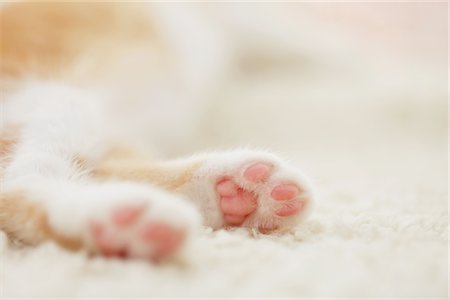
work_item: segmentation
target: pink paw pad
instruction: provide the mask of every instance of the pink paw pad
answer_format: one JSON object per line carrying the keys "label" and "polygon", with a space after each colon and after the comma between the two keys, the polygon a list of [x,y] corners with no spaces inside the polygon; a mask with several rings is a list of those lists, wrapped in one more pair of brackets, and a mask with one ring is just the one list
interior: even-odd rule
{"label": "pink paw pad", "polygon": [[229,178],[224,178],[218,182],[216,188],[216,189],[220,196],[224,197],[228,197],[237,196],[239,187]]}
{"label": "pink paw pad", "polygon": [[218,182],[216,186],[216,192],[221,196],[220,202],[220,206],[227,222],[232,225],[237,225],[241,224],[244,220],[246,215],[251,213],[256,210],[257,206],[257,202],[256,195],[250,191],[246,191],[241,188],[230,179],[228,178],[224,178]]}
{"label": "pink paw pad", "polygon": [[257,162],[248,167],[244,172],[244,178],[254,183],[263,182],[268,179],[272,170],[272,166],[265,163]]}
{"label": "pink paw pad", "polygon": [[186,235],[184,231],[180,229],[175,228],[167,224],[161,223],[147,223],[142,229],[140,233],[141,238],[148,242],[151,242],[153,246],[153,250],[150,258],[154,260],[158,260],[171,254],[176,251],[183,242]]}
{"label": "pink paw pad", "polygon": [[105,229],[101,224],[94,222],[91,225],[91,229],[93,233],[94,240],[101,254],[107,257],[122,257],[124,258],[128,256],[127,249],[123,246],[117,244],[113,238]]}
{"label": "pink paw pad", "polygon": [[227,224],[234,226],[238,226],[242,224],[245,221],[246,215],[238,215],[228,214],[224,214],[224,218]]}
{"label": "pink paw pad", "polygon": [[221,207],[222,211],[226,214],[239,215],[245,215],[249,214],[255,210],[257,206],[257,202],[256,197],[252,192],[239,189],[236,196],[228,196],[222,197],[221,202]]}
{"label": "pink paw pad", "polygon": [[300,192],[300,190],[298,186],[294,184],[281,184],[275,187],[274,187],[271,193],[271,197],[276,200],[289,200],[295,198]]}
{"label": "pink paw pad", "polygon": [[115,224],[119,226],[125,226],[129,225],[134,222],[137,217],[139,216],[142,211],[142,208],[136,207],[125,207],[121,208],[115,209],[112,215],[112,219]]}

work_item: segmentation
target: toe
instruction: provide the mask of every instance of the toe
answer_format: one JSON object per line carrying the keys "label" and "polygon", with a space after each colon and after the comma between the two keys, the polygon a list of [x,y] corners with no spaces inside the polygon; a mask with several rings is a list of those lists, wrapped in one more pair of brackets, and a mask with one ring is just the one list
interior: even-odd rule
{"label": "toe", "polygon": [[239,215],[225,214],[224,217],[225,220],[228,225],[236,226],[241,225],[244,221],[246,217],[247,216]]}
{"label": "toe", "polygon": [[141,237],[152,244],[152,251],[151,258],[157,260],[164,257],[169,255],[176,251],[182,244],[185,237],[185,233],[183,230],[177,229],[167,224],[161,223],[149,223],[144,226],[141,232]]}
{"label": "toe", "polygon": [[217,183],[216,189],[219,195],[223,197],[225,197],[236,196],[238,193],[238,187],[232,180],[228,178],[224,178]]}
{"label": "toe", "polygon": [[91,228],[93,235],[94,240],[97,247],[101,254],[108,257],[115,256],[125,257],[127,253],[125,248],[117,245],[111,236],[101,224],[96,223],[92,223]]}
{"label": "toe", "polygon": [[244,216],[249,214],[256,210],[257,206],[257,198],[252,192],[240,190],[238,190],[238,195],[234,196],[226,197],[222,197],[220,204],[222,211],[226,214],[241,216]]}
{"label": "toe", "polygon": [[119,226],[125,226],[130,224],[133,223],[142,211],[142,208],[138,207],[120,207],[122,208],[118,208],[113,212],[112,217],[112,219],[115,224]]}
{"label": "toe", "polygon": [[253,164],[246,169],[243,174],[245,179],[254,183],[262,182],[266,180],[270,175],[271,171],[273,167],[271,165],[264,163],[259,162]]}
{"label": "toe", "polygon": [[273,188],[272,192],[271,193],[272,198],[276,200],[288,200],[292,199],[297,196],[300,192],[300,190],[298,186],[294,184],[288,183],[290,184],[281,184]]}

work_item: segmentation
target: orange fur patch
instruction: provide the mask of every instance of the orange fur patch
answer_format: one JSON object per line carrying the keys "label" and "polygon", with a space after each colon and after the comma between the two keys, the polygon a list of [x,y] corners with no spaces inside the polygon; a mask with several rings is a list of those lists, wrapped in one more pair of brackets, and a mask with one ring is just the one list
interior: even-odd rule
{"label": "orange fur patch", "polygon": [[18,139],[20,128],[19,126],[10,126],[0,131],[0,157],[2,157],[11,154],[13,146],[17,141]]}
{"label": "orange fur patch", "polygon": [[3,171],[11,161],[13,156],[14,146],[18,141],[20,133],[20,126],[10,126],[0,131],[0,181],[3,175]]}
{"label": "orange fur patch", "polygon": [[200,166],[202,162],[195,162],[183,169],[175,168],[170,164],[152,161],[147,157],[126,146],[117,146],[108,151],[103,159],[94,169],[91,174],[95,177],[105,179],[109,178],[151,183],[170,190],[176,190],[187,183],[192,179],[194,173]]}
{"label": "orange fur patch", "polygon": [[125,146],[116,146],[112,148],[106,153],[106,154],[103,159],[103,162],[105,162],[117,160],[122,160],[126,159],[129,160],[134,159],[132,160],[141,159],[145,159],[145,156],[130,148]]}
{"label": "orange fur patch", "polygon": [[82,244],[80,240],[66,237],[56,232],[48,223],[48,218],[46,212],[42,206],[26,199],[23,193],[17,192],[15,193],[4,193],[0,194],[0,229],[6,232],[8,236],[11,240],[18,241],[25,244],[34,245],[46,240],[52,240],[67,249],[76,250],[81,248]]}
{"label": "orange fur patch", "polygon": [[176,190],[187,183],[191,180],[196,170],[200,167],[201,163],[194,163],[181,170],[172,168],[171,166],[158,163],[152,163],[142,160],[118,160],[99,165],[92,173],[93,176],[100,178],[107,179],[112,178],[116,179],[129,180],[141,182],[148,182],[170,190]]}
{"label": "orange fur patch", "polygon": [[75,155],[72,159],[72,163],[74,167],[80,170],[86,169],[88,164],[86,159],[85,159],[79,155]]}
{"label": "orange fur patch", "polygon": [[140,3],[122,3],[104,2],[80,3],[72,2],[56,3],[44,3],[20,2],[22,3],[5,4],[0,10],[1,30],[0,53],[0,75],[17,78],[32,75],[47,78],[61,77],[67,74],[72,66],[84,58],[89,57],[88,66],[84,75],[91,76],[100,70],[107,68],[120,54],[122,50],[138,42],[153,41],[155,34],[145,10]]}

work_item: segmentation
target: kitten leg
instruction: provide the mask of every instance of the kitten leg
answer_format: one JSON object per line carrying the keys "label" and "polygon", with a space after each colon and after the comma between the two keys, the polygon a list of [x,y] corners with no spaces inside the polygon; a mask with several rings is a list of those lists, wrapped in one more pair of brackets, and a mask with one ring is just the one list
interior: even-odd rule
{"label": "kitten leg", "polygon": [[[2,165],[2,189],[0,193],[0,228],[6,231],[10,237],[30,244],[34,244],[51,239],[68,248],[77,249],[81,247],[95,253],[112,256],[124,256],[154,259],[162,259],[178,253],[193,235],[199,223],[199,217],[194,206],[180,196],[150,185],[117,181],[111,182],[98,182],[89,177],[86,165],[94,163],[99,155],[104,152],[106,143],[98,142],[104,139],[101,118],[103,112],[96,110],[95,104],[97,99],[76,89],[61,86],[43,85],[29,90],[25,89],[12,104],[36,105],[36,110],[22,119],[20,131],[15,138],[14,146],[11,146],[11,138],[0,138],[0,141],[8,141],[0,152],[7,152],[8,161]],[[12,109],[7,109],[8,117],[12,116],[21,119]]]}
{"label": "kitten leg", "polygon": [[313,196],[311,185],[306,178],[300,171],[293,168],[276,156],[265,152],[245,150],[237,150],[228,152],[204,154],[185,159],[181,159],[164,163],[152,163],[139,160],[129,160],[123,159],[106,161],[95,169],[94,175],[104,178],[117,178],[152,183],[187,196],[201,211],[206,225],[216,228],[227,226],[241,226],[259,229],[264,232],[275,230],[284,230],[297,224],[305,218],[310,210],[312,204]]}
{"label": "kitten leg", "polygon": [[44,179],[30,184],[21,190],[12,190],[0,194],[0,226],[11,238],[29,244],[37,244],[46,240],[52,240],[64,247],[73,250],[84,249],[91,253],[97,253],[106,256],[128,257],[155,260],[170,258],[180,253],[196,232],[199,222],[198,212],[179,196],[148,185],[122,182],[92,183],[80,185],[71,183],[53,182]]}

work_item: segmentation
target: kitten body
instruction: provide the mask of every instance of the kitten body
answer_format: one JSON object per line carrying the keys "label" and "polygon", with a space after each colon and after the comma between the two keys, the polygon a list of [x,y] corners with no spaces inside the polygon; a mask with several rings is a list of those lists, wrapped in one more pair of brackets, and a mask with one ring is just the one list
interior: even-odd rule
{"label": "kitten body", "polygon": [[[312,196],[311,188],[305,176],[272,154],[259,151],[243,150],[201,154],[169,161],[154,161],[139,153],[144,144],[160,143],[157,148],[174,147],[172,141],[189,135],[195,124],[196,114],[189,111],[200,111],[209,92],[210,81],[224,72],[223,66],[211,62],[225,60],[210,58],[227,55],[216,49],[209,49],[206,63],[197,65],[200,70],[193,70],[188,62],[172,58],[190,56],[191,61],[198,61],[198,54],[174,55],[180,42],[167,39],[177,29],[165,24],[169,32],[161,32],[161,21],[153,21],[162,15],[180,16],[179,12],[157,8],[151,18],[148,6],[116,4],[44,4],[23,3],[7,5],[1,11],[3,31],[0,71],[2,86],[4,90],[2,128],[0,135],[2,188],[0,202],[0,226],[11,238],[29,244],[52,240],[69,249],[83,249],[108,256],[133,257],[158,260],[176,255],[194,238],[201,223],[214,228],[241,226],[257,229],[264,232],[288,229],[302,220],[310,209]],[[198,33],[204,27],[188,18],[180,22]]]}

